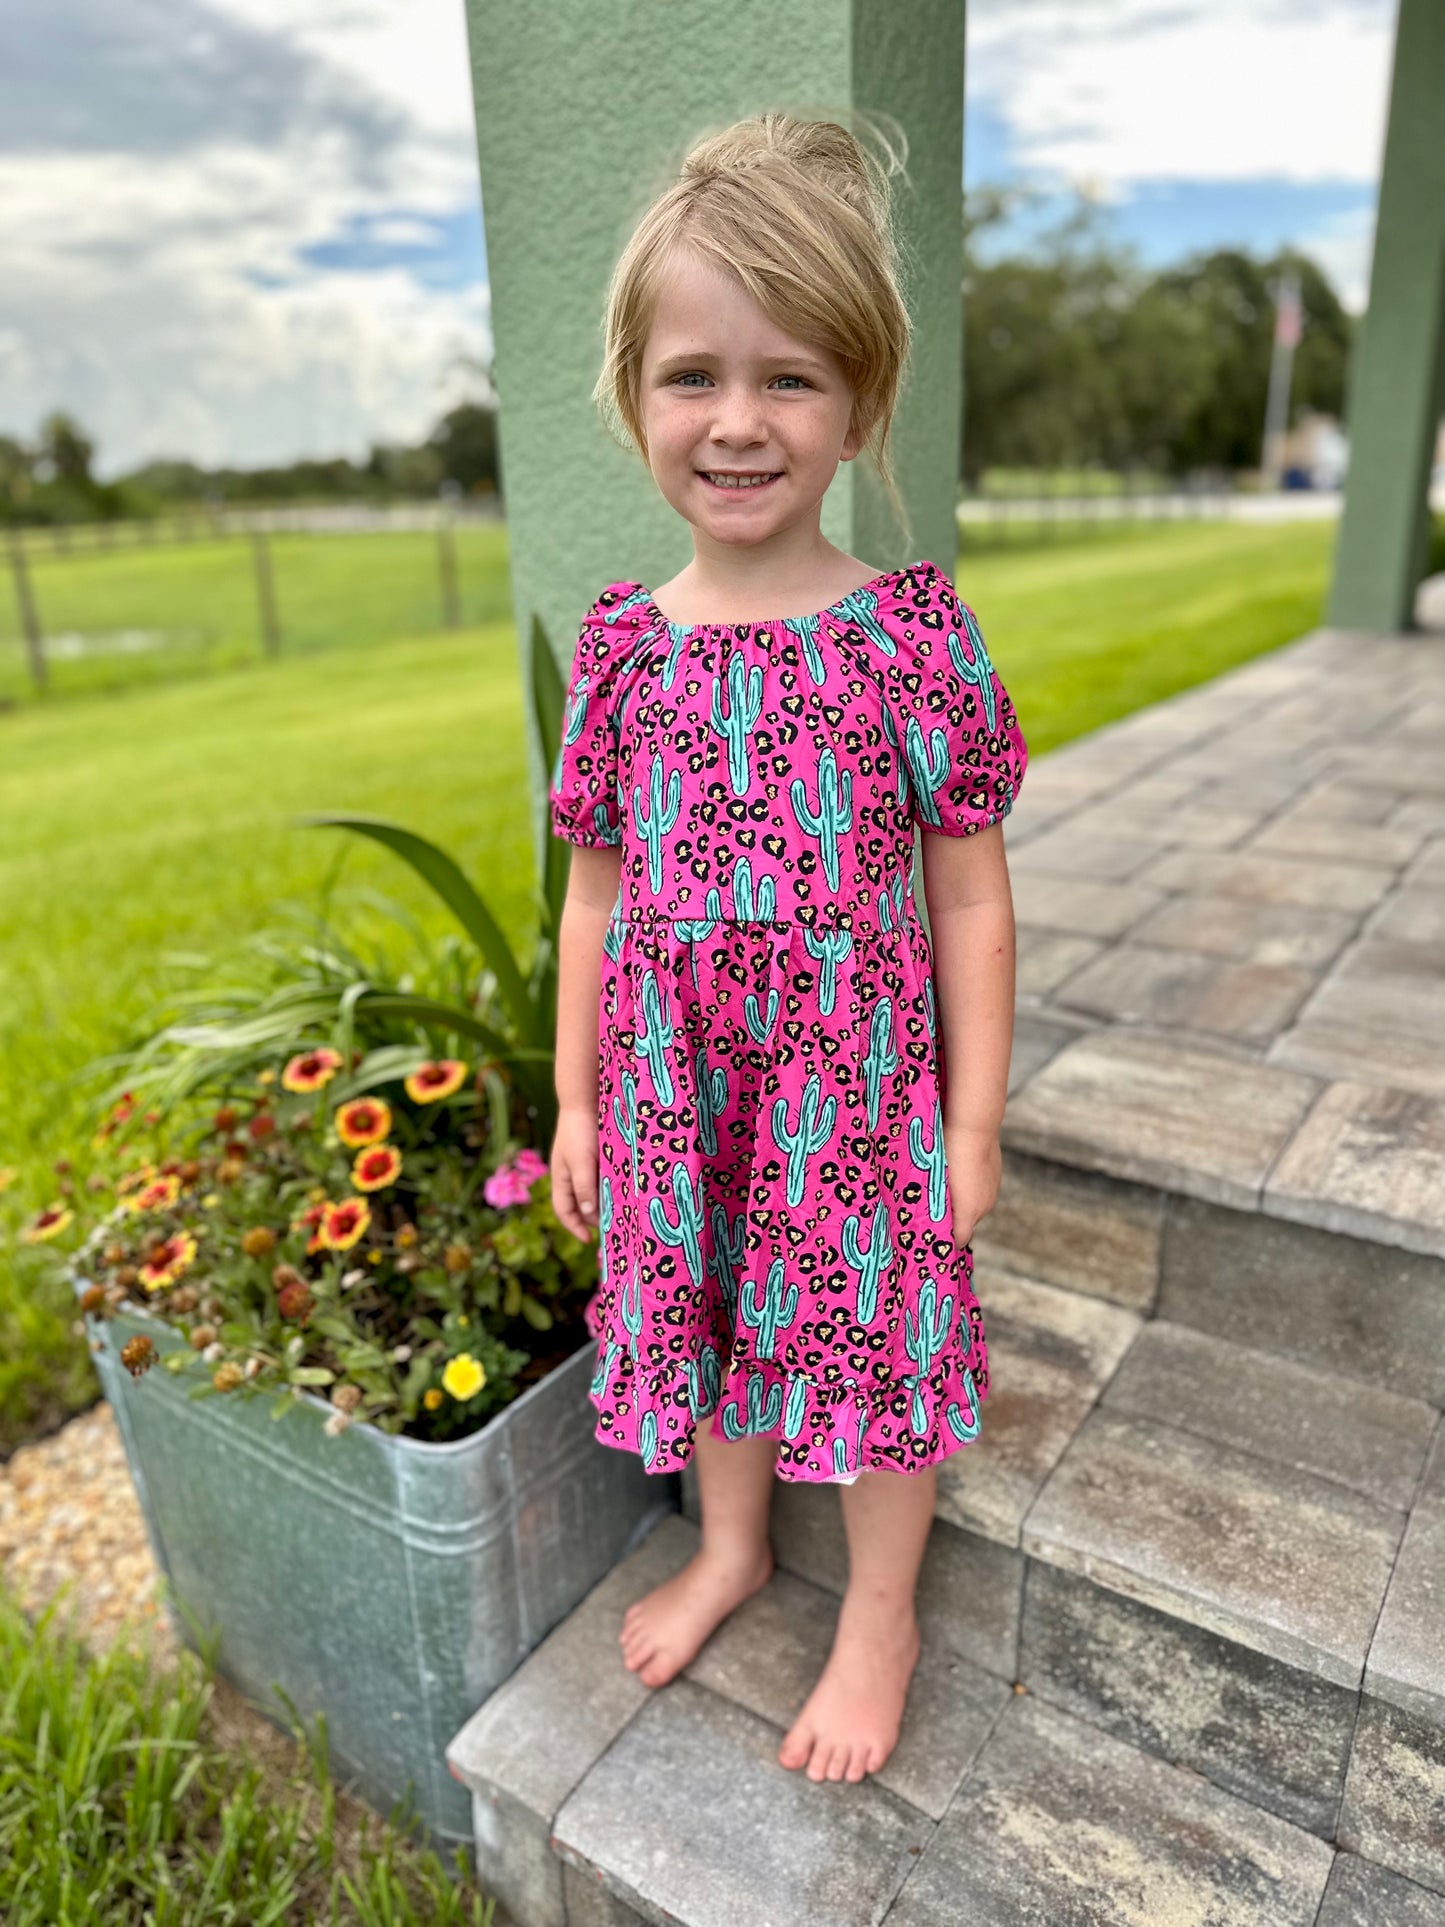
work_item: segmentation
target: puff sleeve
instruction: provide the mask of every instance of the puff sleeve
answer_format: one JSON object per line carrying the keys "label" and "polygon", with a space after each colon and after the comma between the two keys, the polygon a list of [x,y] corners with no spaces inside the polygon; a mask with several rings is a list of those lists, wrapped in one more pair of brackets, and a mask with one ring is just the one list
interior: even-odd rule
{"label": "puff sleeve", "polygon": [[587,612],[575,650],[563,716],[562,738],[550,781],[549,800],[554,834],[565,841],[589,847],[619,846],[623,838],[618,779],[618,732],[611,701],[624,638],[606,622],[603,593]]}
{"label": "puff sleeve", "polygon": [[1023,779],[1029,753],[1012,701],[990,658],[974,611],[957,596],[944,572],[931,565],[927,594],[910,600],[899,610],[898,649],[890,679],[900,767],[900,791],[913,818],[926,830],[952,836],[969,835],[1000,822],[1010,811]]}

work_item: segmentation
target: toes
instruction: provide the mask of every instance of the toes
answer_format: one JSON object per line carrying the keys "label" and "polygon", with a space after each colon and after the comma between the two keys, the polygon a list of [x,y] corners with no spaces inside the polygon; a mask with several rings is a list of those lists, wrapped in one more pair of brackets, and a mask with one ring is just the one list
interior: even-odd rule
{"label": "toes", "polygon": [[779,1749],[779,1762],[785,1767],[794,1769],[805,1764],[812,1749],[814,1735],[809,1728],[794,1727],[786,1736]]}
{"label": "toes", "polygon": [[849,1781],[856,1783],[863,1779],[867,1770],[867,1756],[863,1749],[854,1749],[849,1754],[844,1777]]}

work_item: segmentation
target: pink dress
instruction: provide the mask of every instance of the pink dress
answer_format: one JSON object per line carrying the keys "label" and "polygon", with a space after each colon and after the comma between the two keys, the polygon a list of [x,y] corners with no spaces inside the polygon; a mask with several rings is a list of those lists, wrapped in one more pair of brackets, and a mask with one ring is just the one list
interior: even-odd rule
{"label": "pink dress", "polygon": [[942,1117],[946,1078],[929,943],[911,889],[913,826],[959,836],[999,822],[1012,806],[1028,760],[1024,737],[973,615],[935,564],[887,572],[815,616],[734,625],[672,625],[638,582],[612,583],[588,610],[577,647],[549,800],[556,834],[576,844],[621,846],[620,891],[604,936],[599,1019],[599,1285],[585,1314],[598,1349],[591,1392],[602,1442],[635,1452],[658,1475],[688,1463],[700,1419],[721,1437],[776,1437],[779,1478],[848,1483],[863,1469],[921,1470],[978,1436],[989,1369],[970,1246],[954,1242]]}

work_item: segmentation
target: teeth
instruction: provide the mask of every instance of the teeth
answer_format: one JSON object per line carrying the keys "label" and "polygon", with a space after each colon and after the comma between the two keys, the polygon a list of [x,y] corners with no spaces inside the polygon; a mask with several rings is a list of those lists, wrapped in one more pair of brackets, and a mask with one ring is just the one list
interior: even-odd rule
{"label": "teeth", "polygon": [[735,488],[743,488],[760,486],[775,477],[769,475],[761,475],[753,477],[737,477],[717,474],[708,472],[707,478],[716,485]]}

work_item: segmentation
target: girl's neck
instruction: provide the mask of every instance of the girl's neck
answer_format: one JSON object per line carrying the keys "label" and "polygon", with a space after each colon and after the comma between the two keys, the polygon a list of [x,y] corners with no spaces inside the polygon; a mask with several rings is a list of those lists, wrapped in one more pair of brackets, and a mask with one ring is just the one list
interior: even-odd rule
{"label": "girl's neck", "polygon": [[877,573],[867,564],[827,543],[804,554],[764,558],[748,550],[726,550],[715,556],[697,554],[682,572],[653,591],[653,596],[671,621],[683,626],[771,619],[790,610],[810,611],[830,607]]}

